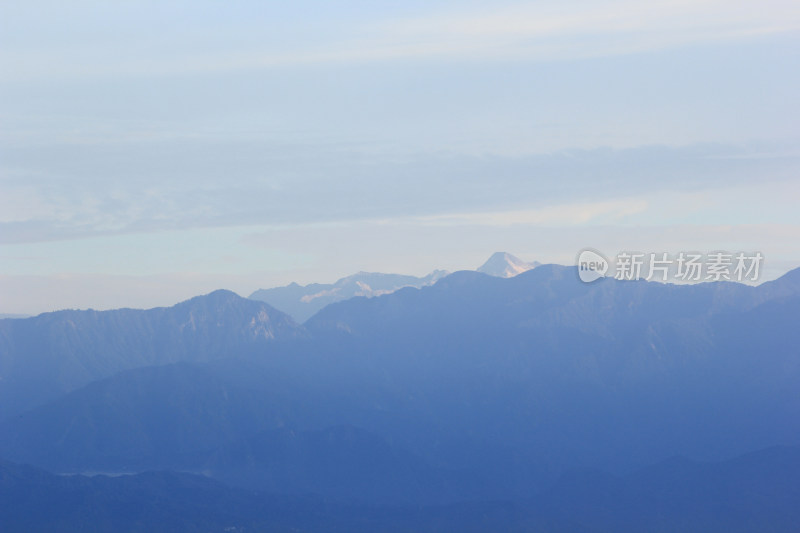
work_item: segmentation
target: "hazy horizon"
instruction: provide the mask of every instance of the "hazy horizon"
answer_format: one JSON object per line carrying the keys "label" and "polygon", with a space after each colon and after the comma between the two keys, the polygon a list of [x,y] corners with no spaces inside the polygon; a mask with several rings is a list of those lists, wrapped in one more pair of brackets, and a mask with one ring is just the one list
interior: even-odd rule
{"label": "hazy horizon", "polygon": [[800,264],[800,186],[798,41],[800,37],[800,9],[791,2],[559,3],[408,2],[400,6],[344,2],[335,7],[299,2],[289,5],[143,2],[107,5],[90,2],[62,3],[39,0],[0,7],[0,313],[34,313],[62,308],[150,307],[169,304],[222,287],[247,295],[258,288],[332,281],[361,270],[423,275],[435,269],[477,268],[493,251],[506,250],[526,260],[570,264],[582,248],[676,253],[683,250],[761,251],[765,256],[763,279],[773,279]]}

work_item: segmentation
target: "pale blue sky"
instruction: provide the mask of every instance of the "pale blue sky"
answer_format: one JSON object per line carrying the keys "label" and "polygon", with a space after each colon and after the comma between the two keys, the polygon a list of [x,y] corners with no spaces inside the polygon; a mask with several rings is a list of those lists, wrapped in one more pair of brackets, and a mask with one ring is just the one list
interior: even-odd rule
{"label": "pale blue sky", "polygon": [[507,250],[529,260],[568,263],[586,245],[608,251],[761,250],[770,277],[800,265],[800,125],[800,5],[789,1],[433,2],[377,3],[373,2],[28,2],[0,2],[0,313],[33,313],[60,308],[164,305],[224,286],[242,293],[290,282],[327,282],[362,269],[424,274],[435,268],[475,268],[494,250]]}

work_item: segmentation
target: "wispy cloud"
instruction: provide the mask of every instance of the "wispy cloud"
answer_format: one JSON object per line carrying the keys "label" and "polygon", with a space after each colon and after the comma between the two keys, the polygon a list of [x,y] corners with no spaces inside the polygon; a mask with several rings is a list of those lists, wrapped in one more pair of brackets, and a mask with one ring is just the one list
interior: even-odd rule
{"label": "wispy cloud", "polygon": [[[573,225],[588,222],[612,223],[623,217],[641,212],[649,204],[641,198],[672,192],[714,191],[714,198],[724,198],[724,190],[766,179],[775,187],[797,174],[797,157],[734,159],[724,157],[748,152],[725,146],[649,147],[624,150],[586,150],[517,157],[487,157],[446,154],[367,154],[350,151],[316,150],[309,145],[292,152],[270,152],[269,146],[257,144],[232,145],[209,150],[202,144],[125,146],[131,152],[121,159],[113,146],[102,145],[81,151],[72,146],[68,155],[45,148],[6,155],[21,168],[47,166],[33,185],[20,175],[0,181],[0,243],[21,243],[198,228],[270,225],[325,224],[357,220],[400,219],[433,225]],[[166,151],[175,158],[160,161]],[[248,165],[235,173],[244,159]]]}
{"label": "wispy cloud", "polygon": [[[4,47],[0,54],[4,80],[186,74],[275,68],[281,67],[389,62],[399,60],[555,60],[627,54],[701,43],[735,40],[759,35],[800,31],[800,4],[783,0],[750,1],[746,0],[656,0],[649,2],[618,0],[603,3],[580,0],[571,2],[500,4],[481,10],[459,7],[437,8],[434,3],[426,13],[404,18],[382,18],[378,12],[366,20],[334,20],[329,26],[334,29],[321,36],[314,33],[319,29],[296,20],[286,22],[295,29],[295,37],[279,43],[258,36],[274,31],[274,20],[262,26],[243,19],[228,27],[223,21],[211,31],[208,20],[195,27],[174,27],[175,36],[155,35],[153,45],[145,46],[128,31],[118,37],[111,33],[85,41],[77,39],[66,46]],[[175,37],[183,37],[189,46],[175,47]],[[203,34],[203,45],[190,46]],[[241,33],[250,34],[251,39],[241,39]],[[208,47],[209,40],[218,46]]]}
{"label": "wispy cloud", "polygon": [[383,49],[395,56],[402,42],[408,56],[445,57],[478,60],[496,59],[515,60],[554,60],[609,56],[642,52],[695,44],[729,41],[761,35],[790,32],[800,30],[800,6],[795,2],[772,0],[766,2],[703,0],[658,0],[650,2],[620,0],[608,2],[574,1],[570,2],[521,4],[470,13],[446,12],[429,16],[397,21],[380,28],[388,48],[374,47],[372,53],[378,55]]}
{"label": "wispy cloud", "polygon": [[[434,224],[463,224],[504,225],[525,223],[571,225],[597,219],[608,221],[640,212],[647,204],[639,199],[671,192],[715,191],[714,197],[723,199],[726,190],[767,178],[774,188],[797,172],[798,158],[750,159],[708,158],[744,153],[729,147],[692,146],[680,148],[653,147],[625,150],[576,151],[523,157],[416,156],[373,155],[307,150],[273,155],[260,145],[236,146],[229,153],[221,151],[203,156],[201,146],[171,148],[182,158],[193,162],[173,167],[169,164],[150,166],[157,157],[143,147],[124,160],[132,166],[122,165],[116,158],[98,167],[97,162],[109,156],[105,151],[86,151],[61,174],[56,173],[63,160],[53,157],[52,177],[39,180],[35,187],[18,178],[0,183],[0,243],[48,241],[103,235],[153,232],[178,229],[262,225],[335,223],[350,220],[405,219]],[[252,175],[242,174],[234,180],[223,179],[243,156],[253,166]],[[41,148],[32,157],[50,153]],[[308,162],[308,152],[316,155],[313,163]],[[133,166],[134,161],[142,161],[142,167]]]}
{"label": "wispy cloud", "polygon": [[764,2],[705,0],[656,0],[649,2],[639,2],[628,0],[618,0],[607,2],[577,1],[552,3],[533,3],[512,5],[474,13],[446,13],[394,22],[388,29],[398,36],[436,36],[443,40],[508,37],[532,38],[554,36],[573,36],[597,34],[627,34],[631,36],[654,32],[670,32],[676,34],[676,38],[690,39],[691,33],[725,37],[734,31],[750,33],[790,31],[799,28],[800,10],[796,3],[779,0],[768,0]]}
{"label": "wispy cloud", "polygon": [[445,214],[412,218],[406,222],[432,226],[498,226],[533,225],[538,227],[559,226],[573,226],[591,223],[609,224],[618,222],[623,218],[645,212],[649,203],[644,199],[624,199],[615,201],[574,203],[549,206],[537,209],[513,210],[490,212],[477,212]]}

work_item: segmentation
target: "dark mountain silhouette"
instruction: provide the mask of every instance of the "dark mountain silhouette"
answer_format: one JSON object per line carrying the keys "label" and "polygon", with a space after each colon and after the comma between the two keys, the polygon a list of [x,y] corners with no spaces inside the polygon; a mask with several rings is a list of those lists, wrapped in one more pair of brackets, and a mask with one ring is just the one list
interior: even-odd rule
{"label": "dark mountain silhouette", "polygon": [[184,363],[127,371],[89,385],[0,425],[0,448],[6,456],[20,462],[33,463],[58,472],[108,471],[129,472],[168,468],[202,472],[237,485],[284,493],[316,493],[331,498],[403,503],[455,501],[480,495],[480,480],[473,475],[437,469],[379,436],[346,424],[317,430],[292,430],[290,426],[310,423],[317,403],[304,400],[275,379],[263,368],[240,362],[234,376],[222,369]]}
{"label": "dark mountain silhouette", "polygon": [[722,462],[700,463],[676,457],[621,478],[599,472],[576,472],[566,476],[534,499],[523,501],[465,502],[441,506],[368,506],[361,504],[331,503],[315,496],[283,496],[232,488],[205,477],[164,471],[114,477],[57,476],[36,468],[0,461],[0,528],[7,533],[67,532],[88,531],[121,533],[144,531],[154,532],[291,531],[326,532],[491,531],[604,532],[627,533],[654,532],[673,533],[718,531],[735,532],[767,531],[793,533],[800,518],[797,502],[800,497],[800,448],[780,447],[763,450]]}
{"label": "dark mountain silhouette", "polygon": [[282,493],[298,494],[315,493],[335,501],[357,501],[397,505],[449,503],[481,498],[486,492],[482,479],[473,472],[455,472],[433,467],[414,455],[388,442],[382,437],[353,426],[343,425],[312,431],[296,431],[284,428],[260,433],[219,448],[205,461],[203,472],[235,485]]}
{"label": "dark mountain silhouette", "polygon": [[268,347],[276,341],[295,338],[304,334],[291,318],[263,303],[244,299],[229,291],[217,291],[178,304],[172,307],[143,310],[124,309],[109,311],[60,311],[26,319],[0,320],[0,418],[13,414],[96,380],[126,369],[184,361],[205,361]]}
{"label": "dark mountain silhouette", "polygon": [[110,378],[95,382],[26,413],[13,417],[0,427],[0,447],[9,453],[5,456],[18,461],[34,463],[57,471],[134,471],[182,466],[194,454],[205,452],[251,432],[279,427],[286,412],[278,412],[278,406],[267,403],[269,396],[262,388],[253,392],[244,382],[235,387],[206,368],[186,363],[125,371]]}
{"label": "dark mountain silhouette", "polygon": [[618,477],[596,472],[574,473],[561,479],[555,486],[540,498],[539,503],[558,516],[565,517],[594,531],[631,531],[698,532],[716,531],[737,532],[770,531],[792,531],[800,521],[800,508],[795,504],[800,498],[800,446],[774,447],[754,452],[723,462],[703,463],[675,457],[627,476]]}

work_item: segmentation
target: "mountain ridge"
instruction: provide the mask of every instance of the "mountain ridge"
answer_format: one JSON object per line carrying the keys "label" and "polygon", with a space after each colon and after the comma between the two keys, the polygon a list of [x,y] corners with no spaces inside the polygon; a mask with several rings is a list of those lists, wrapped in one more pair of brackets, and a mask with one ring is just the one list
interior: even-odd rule
{"label": "mountain ridge", "polygon": [[264,349],[272,343],[305,336],[305,331],[288,316],[265,303],[245,299],[230,291],[219,290],[202,296],[198,296],[172,306],[144,310],[122,309],[105,311],[85,310],[62,310],[25,319],[0,320],[0,418],[34,405],[95,380],[130,368],[181,361],[207,360],[240,352]]}
{"label": "mountain ridge", "polygon": [[255,290],[249,297],[254,300],[266,302],[290,315],[299,323],[303,323],[327,305],[357,296],[372,297],[390,293],[405,287],[421,287],[433,284],[449,273],[442,270],[435,270],[422,278],[408,275],[367,272],[362,271],[342,278],[331,284],[314,283],[306,285],[300,285],[294,282],[282,287]]}

